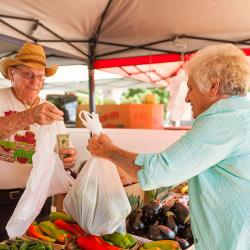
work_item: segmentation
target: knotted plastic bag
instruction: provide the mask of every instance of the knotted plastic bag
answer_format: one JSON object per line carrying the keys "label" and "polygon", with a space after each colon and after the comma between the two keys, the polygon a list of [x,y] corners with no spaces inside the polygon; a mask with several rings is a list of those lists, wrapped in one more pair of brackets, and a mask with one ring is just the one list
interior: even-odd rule
{"label": "knotted plastic bag", "polygon": [[33,222],[40,212],[46,200],[46,198],[52,195],[62,193],[67,193],[73,183],[73,179],[64,169],[63,163],[59,157],[54,151],[54,149],[56,142],[56,136],[58,132],[58,124],[53,123],[52,125],[48,126],[49,125],[38,126],[36,137],[37,138],[36,151],[32,158],[33,164],[31,172],[24,192],[19,201],[15,210],[6,227],[6,229],[10,238],[21,236],[25,233],[31,223]]}
{"label": "knotted plastic bag", "polygon": [[[131,207],[124,189],[121,182],[116,166],[110,161],[98,157],[90,156],[64,200],[64,210],[71,215],[86,232],[96,235],[101,235],[113,233],[115,231],[125,233],[125,220],[131,210]],[[103,131],[97,114],[93,113],[91,114],[85,111],[84,112],[86,121],[83,120],[84,125],[89,129],[91,133],[98,135]],[[82,112],[79,115],[81,119]]]}

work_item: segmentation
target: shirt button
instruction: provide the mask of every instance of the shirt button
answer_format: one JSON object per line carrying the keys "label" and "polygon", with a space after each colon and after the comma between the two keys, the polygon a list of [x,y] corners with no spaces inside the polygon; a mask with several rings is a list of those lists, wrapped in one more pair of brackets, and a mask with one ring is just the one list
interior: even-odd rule
{"label": "shirt button", "polygon": [[198,239],[195,239],[195,243],[197,244],[198,243]]}

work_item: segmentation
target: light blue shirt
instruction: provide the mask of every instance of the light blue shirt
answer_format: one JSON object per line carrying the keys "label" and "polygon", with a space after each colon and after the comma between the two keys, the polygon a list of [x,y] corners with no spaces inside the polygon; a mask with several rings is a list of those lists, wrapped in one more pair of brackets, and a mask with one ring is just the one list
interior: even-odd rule
{"label": "light blue shirt", "polygon": [[143,167],[138,173],[138,178],[141,185],[144,190],[148,190],[166,186],[170,186],[188,180],[189,186],[190,208],[191,224],[194,237],[196,250],[250,250],[250,100],[246,97],[233,96],[219,101],[197,117],[195,121],[192,129],[183,136],[175,143],[164,151],[157,154],[139,154],[136,159],[135,163]]}

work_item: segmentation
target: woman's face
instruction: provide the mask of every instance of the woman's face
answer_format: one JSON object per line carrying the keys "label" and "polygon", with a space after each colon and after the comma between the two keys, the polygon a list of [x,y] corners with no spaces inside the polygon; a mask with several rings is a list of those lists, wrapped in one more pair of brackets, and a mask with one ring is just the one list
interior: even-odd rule
{"label": "woman's face", "polygon": [[195,118],[206,110],[214,103],[214,99],[211,95],[210,92],[202,93],[197,86],[192,76],[189,76],[187,84],[188,90],[185,100],[188,104],[189,102],[192,108],[193,117]]}

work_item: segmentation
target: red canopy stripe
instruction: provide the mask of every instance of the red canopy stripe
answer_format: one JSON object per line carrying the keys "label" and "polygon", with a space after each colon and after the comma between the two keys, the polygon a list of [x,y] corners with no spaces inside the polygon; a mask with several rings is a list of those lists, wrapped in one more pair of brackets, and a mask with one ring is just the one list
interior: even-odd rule
{"label": "red canopy stripe", "polygon": [[181,55],[176,53],[177,54],[164,54],[156,55],[142,56],[132,57],[122,58],[104,59],[96,60],[94,63],[94,68],[97,69],[126,66],[137,65],[150,64],[157,63],[172,62],[181,61]]}
{"label": "red canopy stripe", "polygon": [[[94,68],[97,69],[126,66],[139,65],[147,64],[160,63],[168,62],[185,61],[189,60],[190,56],[194,53],[188,53],[183,56],[180,54],[175,53],[171,54],[166,54],[154,55],[142,56],[130,57],[122,58],[104,59],[100,59],[95,61],[94,64]],[[250,56],[250,48],[242,48],[242,49],[247,56]]]}

